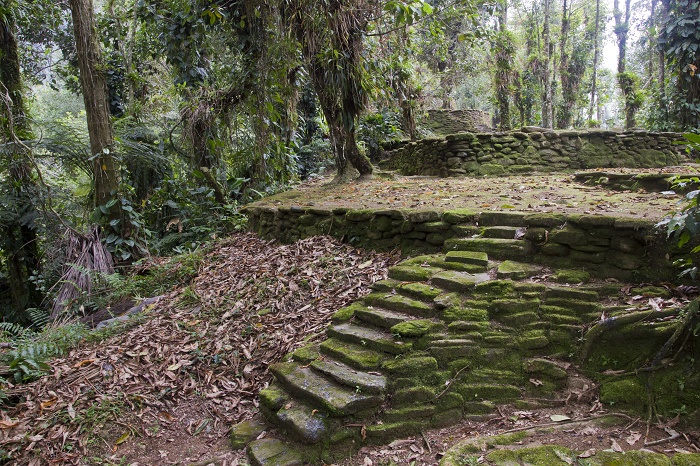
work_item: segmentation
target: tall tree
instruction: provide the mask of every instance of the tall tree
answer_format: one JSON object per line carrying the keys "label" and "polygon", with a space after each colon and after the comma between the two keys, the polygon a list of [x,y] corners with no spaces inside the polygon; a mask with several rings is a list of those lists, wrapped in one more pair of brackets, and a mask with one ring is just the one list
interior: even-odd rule
{"label": "tall tree", "polygon": [[37,211],[32,201],[32,194],[36,187],[30,162],[31,152],[25,141],[32,138],[23,92],[18,51],[18,45],[15,33],[16,24],[12,5],[7,4],[0,8],[0,143],[4,143],[5,161],[9,173],[6,203],[3,207],[4,215],[0,216],[3,237],[0,247],[5,251],[7,258],[7,271],[13,303],[16,311],[21,311],[25,308],[39,306],[42,297],[30,277],[40,271],[40,260],[37,233],[33,222],[37,215]]}
{"label": "tall tree", "polygon": [[593,38],[594,58],[593,56],[592,71],[591,84],[590,101],[588,113],[588,120],[592,122],[595,106],[598,109],[597,116],[598,121],[600,122],[600,110],[599,100],[597,94],[597,78],[599,62],[600,12],[600,0],[596,0],[594,29]]}
{"label": "tall tree", "polygon": [[550,67],[552,62],[553,48],[551,42],[550,31],[551,11],[551,0],[544,0],[544,19],[542,35],[543,37],[544,58],[542,62],[542,72],[541,74],[544,91],[542,97],[542,111],[541,116],[542,126],[546,128],[551,128],[553,123],[553,98],[552,85],[550,73]]}
{"label": "tall tree", "polygon": [[614,9],[613,14],[615,22],[615,33],[618,44],[618,53],[617,80],[624,100],[625,122],[625,128],[631,128],[636,126],[636,114],[641,105],[641,94],[638,90],[638,77],[632,73],[627,71],[627,44],[631,11],[630,12],[631,0],[625,0],[625,4],[624,17],[620,7],[619,0],[614,0]]}
{"label": "tall tree", "polygon": [[348,2],[333,0],[320,4],[306,0],[290,0],[288,14],[291,19],[292,27],[301,46],[305,64],[328,126],[339,179],[346,177],[350,173],[349,168],[354,167],[362,178],[372,174],[373,169],[369,159],[359,152],[355,136],[357,118],[366,105],[368,96],[364,87],[365,79],[362,66],[363,34],[367,26],[372,9],[370,2],[363,0]]}
{"label": "tall tree", "polygon": [[[101,52],[95,26],[92,0],[70,0],[81,87],[86,112],[94,179],[94,203],[95,207],[106,206],[116,197],[118,189],[118,179],[117,166],[114,154],[114,141],[107,98],[107,89]],[[118,219],[120,213],[113,204],[108,210],[108,219]]]}

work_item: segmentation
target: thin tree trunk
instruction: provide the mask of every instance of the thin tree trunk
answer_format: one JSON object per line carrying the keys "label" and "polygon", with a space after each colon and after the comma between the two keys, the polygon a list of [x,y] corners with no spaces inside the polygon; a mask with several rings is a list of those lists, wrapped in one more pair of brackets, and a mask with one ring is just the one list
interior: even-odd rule
{"label": "thin tree trunk", "polygon": [[0,112],[0,141],[8,145],[7,163],[9,167],[10,188],[16,199],[14,208],[18,213],[17,218],[6,226],[2,242],[7,256],[7,273],[13,305],[19,312],[28,307],[38,307],[43,297],[29,278],[40,271],[40,257],[36,230],[26,221],[21,221],[19,217],[31,218],[36,215],[36,209],[31,200],[30,192],[36,188],[29,159],[32,155],[23,140],[31,138],[31,131],[26,115],[25,103],[23,97],[17,40],[14,32],[15,22],[11,14],[6,14],[4,20],[0,20],[0,89],[2,94]]}
{"label": "thin tree trunk", "polygon": [[[599,43],[600,5],[600,0],[596,0],[596,12],[594,28],[594,52],[592,76],[591,94],[591,99],[588,114],[588,120],[591,121],[593,120],[594,107],[599,100],[597,94],[597,73],[599,58]],[[600,124],[599,115],[598,120]]]}
{"label": "thin tree trunk", "polygon": [[552,108],[553,102],[552,89],[552,85],[550,77],[550,65],[553,51],[552,50],[550,36],[550,0],[544,0],[544,14],[543,37],[543,45],[545,56],[543,63],[543,83],[544,87],[542,115],[542,126],[548,128],[552,128]]}
{"label": "thin tree trunk", "polygon": [[[93,158],[94,182],[95,192],[94,203],[96,207],[105,205],[111,200],[115,198],[118,187],[117,169],[113,151],[114,143],[107,97],[103,63],[95,28],[92,0],[70,0],[81,85],[86,111],[91,153]],[[112,207],[108,218],[112,219],[120,217],[116,207]]]}
{"label": "thin tree trunk", "polygon": [[569,64],[569,56],[567,50],[567,45],[570,28],[570,19],[568,15],[567,0],[563,0],[562,15],[562,21],[560,37],[560,56],[559,71],[561,84],[562,102],[557,123],[557,128],[562,129],[569,127],[571,125],[573,104],[572,97],[571,81],[568,68]]}

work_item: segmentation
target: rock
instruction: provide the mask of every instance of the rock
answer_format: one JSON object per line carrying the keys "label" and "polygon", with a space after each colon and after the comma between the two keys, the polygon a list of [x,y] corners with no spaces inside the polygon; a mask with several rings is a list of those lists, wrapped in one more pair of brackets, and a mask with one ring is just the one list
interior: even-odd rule
{"label": "rock", "polygon": [[243,449],[249,443],[258,437],[267,427],[264,423],[258,420],[247,420],[238,423],[232,426],[230,437],[231,447],[235,450]]}

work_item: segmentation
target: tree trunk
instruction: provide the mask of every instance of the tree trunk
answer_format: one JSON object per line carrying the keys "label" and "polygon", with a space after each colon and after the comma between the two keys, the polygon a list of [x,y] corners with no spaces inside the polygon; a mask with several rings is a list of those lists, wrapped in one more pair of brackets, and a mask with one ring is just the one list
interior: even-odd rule
{"label": "tree trunk", "polygon": [[38,214],[31,200],[31,191],[35,190],[36,184],[32,177],[29,148],[21,141],[32,137],[27,119],[23,95],[17,42],[14,32],[15,22],[11,14],[7,14],[4,21],[0,21],[0,90],[3,95],[0,110],[0,142],[7,144],[7,160],[9,171],[10,190],[16,198],[14,209],[16,218],[6,224],[3,245],[7,257],[6,266],[13,306],[19,312],[28,307],[38,307],[42,300],[41,294],[29,278],[40,271],[40,259],[37,234],[30,221],[22,221],[21,217],[32,218]]}
{"label": "tree trunk", "polygon": [[550,67],[553,51],[551,46],[550,33],[550,0],[544,0],[544,14],[543,37],[543,46],[545,56],[543,62],[543,84],[544,88],[543,97],[542,120],[542,126],[548,128],[552,128],[552,108],[553,104],[552,87],[550,76]]}
{"label": "tree trunk", "polygon": [[591,99],[588,114],[588,120],[591,121],[593,120],[594,107],[599,100],[597,94],[597,73],[599,58],[599,43],[600,5],[600,0],[596,0],[596,12],[594,28],[594,53],[592,75],[591,94]]}
{"label": "tree trunk", "polygon": [[614,10],[613,14],[615,22],[615,32],[618,43],[618,80],[625,103],[625,128],[631,128],[636,126],[635,116],[637,109],[637,105],[632,103],[633,95],[636,91],[634,86],[622,84],[632,82],[631,77],[625,76],[626,72],[626,62],[627,42],[629,26],[631,0],[625,0],[625,5],[624,22],[622,14],[619,8],[619,0],[614,0]]}
{"label": "tree trunk", "polygon": [[[86,111],[91,153],[93,158],[94,184],[95,192],[94,203],[95,207],[103,206],[116,197],[118,186],[117,168],[113,152],[114,143],[109,110],[102,57],[95,28],[92,0],[70,0],[81,85]],[[119,218],[120,213],[114,205],[107,217],[111,219]]]}
{"label": "tree trunk", "polygon": [[569,55],[567,49],[567,45],[570,28],[570,19],[567,0],[563,0],[562,15],[562,20],[560,38],[560,56],[559,71],[561,83],[562,100],[557,121],[557,129],[563,129],[568,128],[572,123],[573,116],[572,111],[576,96],[574,92],[572,79],[569,69]]}

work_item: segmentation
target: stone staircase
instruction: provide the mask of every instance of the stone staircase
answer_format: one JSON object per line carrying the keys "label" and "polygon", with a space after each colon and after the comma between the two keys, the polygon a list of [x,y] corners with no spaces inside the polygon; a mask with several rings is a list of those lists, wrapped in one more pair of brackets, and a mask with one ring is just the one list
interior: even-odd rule
{"label": "stone staircase", "polygon": [[[619,293],[621,283],[604,283],[582,286],[527,280],[535,275],[559,276],[550,269],[528,263],[529,247],[524,228],[497,226],[469,226],[460,231],[462,236],[445,241],[445,254],[420,256],[405,261],[389,270],[389,279],[375,283],[371,294],[335,313],[325,341],[300,348],[285,361],[269,367],[276,380],[260,393],[260,409],[266,421],[279,429],[284,439],[266,438],[255,440],[256,435],[234,425],[232,435],[236,444],[246,444],[249,457],[253,465],[289,465],[330,462],[358,450],[362,444],[386,442],[424,430],[455,424],[464,418],[483,419],[493,415],[499,403],[513,403],[524,408],[546,405],[567,382],[567,367],[579,349],[579,342],[588,323],[621,311],[619,306],[601,304],[601,300]],[[578,271],[572,275],[578,280],[586,272]]]}

